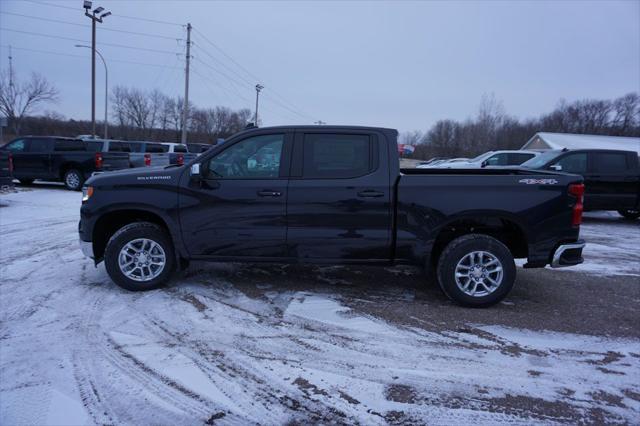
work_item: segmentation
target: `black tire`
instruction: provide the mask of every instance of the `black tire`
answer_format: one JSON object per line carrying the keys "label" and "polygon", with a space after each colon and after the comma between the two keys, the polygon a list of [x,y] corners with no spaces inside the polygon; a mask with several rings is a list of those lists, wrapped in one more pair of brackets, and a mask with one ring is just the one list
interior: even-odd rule
{"label": "black tire", "polygon": [[[120,229],[112,236],[107,244],[104,257],[105,265],[107,272],[112,280],[119,286],[130,291],[143,291],[155,289],[161,287],[169,280],[175,269],[175,252],[170,238],[162,228],[155,224],[148,222],[136,222],[127,225]],[[158,244],[164,252],[165,258],[165,262],[164,267],[159,274],[152,279],[145,281],[141,281],[129,278],[120,268],[119,263],[119,259],[120,253],[124,246],[138,239],[145,239],[150,240]]]}
{"label": "black tire", "polygon": [[81,191],[82,187],[85,180],[83,174],[79,170],[75,169],[71,169],[66,171],[63,178],[64,183],[67,189],[75,191]]}
{"label": "black tire", "polygon": [[634,220],[640,218],[640,210],[634,209],[626,209],[624,210],[618,210],[618,213],[625,218],[630,220]]}
{"label": "black tire", "polygon": [[24,185],[26,185],[24,186],[33,184],[34,180],[35,179],[31,179],[23,178],[21,179],[19,179],[20,184]]}
{"label": "black tire", "polygon": [[[498,303],[506,297],[513,287],[516,276],[516,268],[512,254],[504,244],[495,238],[481,234],[470,234],[452,240],[445,248],[439,258],[437,269],[438,282],[443,292],[451,299],[461,305],[469,307],[486,307]],[[501,267],[501,279],[498,281],[498,272],[483,272],[482,267],[475,270],[475,264],[469,259],[469,263],[473,266],[469,270],[469,277],[460,280],[468,280],[461,285],[471,287],[478,280],[486,282],[485,274],[498,283],[498,285],[491,285],[491,291],[483,284],[476,284],[473,288],[479,290],[477,295],[468,294],[457,284],[456,271],[459,262],[463,262],[463,267],[473,252],[486,252],[498,260]],[[477,264],[482,265],[484,260],[488,262],[491,258],[487,255],[483,255]],[[471,271],[476,271],[481,277],[471,276]],[[498,269],[496,265],[487,266],[488,270]]]}

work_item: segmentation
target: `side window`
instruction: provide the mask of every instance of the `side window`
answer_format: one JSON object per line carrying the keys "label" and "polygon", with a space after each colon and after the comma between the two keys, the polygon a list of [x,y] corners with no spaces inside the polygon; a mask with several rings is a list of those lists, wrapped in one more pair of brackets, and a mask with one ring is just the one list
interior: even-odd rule
{"label": "side window", "polygon": [[499,153],[501,154],[496,154],[490,157],[486,160],[486,164],[489,165],[507,165],[509,164],[508,159],[508,154],[506,153]]}
{"label": "side window", "polygon": [[533,157],[534,157],[534,154],[524,153],[510,153],[509,156],[509,163],[507,164],[514,165],[519,165],[527,161]]}
{"label": "side window", "polygon": [[627,169],[626,155],[621,153],[602,153],[596,152],[591,154],[593,161],[593,172],[603,174],[613,174],[619,172],[625,172]]}
{"label": "side window", "polygon": [[562,171],[570,173],[581,174],[581,175],[586,174],[587,168],[587,153],[577,153],[575,154],[570,154],[563,157],[558,161],[554,164],[560,165],[562,167]]}
{"label": "side window", "polygon": [[131,152],[131,148],[130,148],[129,144],[121,142],[110,142],[109,145],[109,151],[112,152]]}
{"label": "side window", "polygon": [[334,134],[306,134],[304,138],[303,153],[303,178],[351,178],[365,175],[371,170],[372,158],[372,149],[370,137],[366,135]]}
{"label": "side window", "polygon": [[26,147],[26,144],[24,139],[20,139],[22,140],[17,140],[10,143],[4,148],[7,150],[13,152],[24,152]]}
{"label": "side window", "polygon": [[276,134],[274,135],[264,135],[251,137],[240,142],[234,144],[210,160],[209,164],[208,171],[210,177],[237,178],[277,178],[279,174],[282,150],[284,142],[284,134]]}
{"label": "side window", "polygon": [[87,151],[94,152],[98,152],[102,151],[103,142],[88,141],[86,143],[85,141],[86,149]]}
{"label": "side window", "polygon": [[52,144],[50,139],[38,138],[33,138],[30,142],[28,151],[32,153],[40,153],[47,152],[51,151]]}
{"label": "side window", "polygon": [[56,139],[54,142],[54,151],[85,151],[86,143],[78,140],[72,140]]}
{"label": "side window", "polygon": [[168,152],[169,148],[168,146],[157,143],[147,143],[145,146],[145,152],[150,153],[161,153]]}
{"label": "side window", "polygon": [[188,151],[186,146],[181,144],[174,146],[174,152],[177,153],[187,153]]}

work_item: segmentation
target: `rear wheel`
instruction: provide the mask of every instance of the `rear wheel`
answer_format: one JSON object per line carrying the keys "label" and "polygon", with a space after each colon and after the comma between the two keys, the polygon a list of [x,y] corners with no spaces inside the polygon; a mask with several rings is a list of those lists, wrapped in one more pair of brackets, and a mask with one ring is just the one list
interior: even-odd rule
{"label": "rear wheel", "polygon": [[626,209],[622,210],[618,210],[618,213],[622,216],[627,219],[634,220],[639,218],[640,216],[640,210],[634,209]]}
{"label": "rear wheel", "polygon": [[449,298],[464,306],[475,307],[484,307],[492,305],[504,299],[513,287],[516,275],[516,270],[513,256],[507,247],[500,241],[490,236],[479,234],[470,234],[455,239],[446,246],[438,261],[437,274],[440,287]]}
{"label": "rear wheel", "polygon": [[70,169],[65,173],[64,178],[64,183],[68,190],[80,191],[84,182],[84,178],[81,172],[75,169]]}
{"label": "rear wheel", "polygon": [[158,288],[165,284],[171,276],[175,268],[175,261],[174,248],[168,235],[158,225],[147,222],[137,222],[125,226],[116,232],[110,239],[107,245],[104,258],[106,270],[113,281],[120,287],[133,291],[142,291]]}

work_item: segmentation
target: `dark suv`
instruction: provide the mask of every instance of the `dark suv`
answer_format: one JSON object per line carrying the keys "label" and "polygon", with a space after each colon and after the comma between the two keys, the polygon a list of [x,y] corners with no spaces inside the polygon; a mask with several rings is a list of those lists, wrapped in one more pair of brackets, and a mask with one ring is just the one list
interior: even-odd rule
{"label": "dark suv", "polygon": [[640,217],[640,173],[638,153],[631,151],[607,150],[599,149],[565,150],[550,150],[522,164],[522,167],[541,170],[553,170],[582,175],[584,179],[585,188],[584,203],[585,210],[614,210],[626,218],[633,219]]}

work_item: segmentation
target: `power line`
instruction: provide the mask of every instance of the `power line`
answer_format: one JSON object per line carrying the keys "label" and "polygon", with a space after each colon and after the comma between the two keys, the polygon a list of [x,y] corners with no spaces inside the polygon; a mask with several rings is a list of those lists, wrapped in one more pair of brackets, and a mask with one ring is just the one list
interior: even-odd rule
{"label": "power line", "polygon": [[[11,48],[14,49],[33,52],[38,53],[49,54],[61,56],[73,57],[86,59],[88,57],[84,55],[69,54],[69,53],[51,51],[34,49],[14,46],[15,45],[11,45]],[[169,66],[162,64],[156,64],[125,60],[115,59],[109,58],[109,62],[115,62],[131,64],[138,65],[158,67],[170,69],[183,69],[180,67],[173,66]],[[4,48],[8,48],[8,45],[0,45],[0,47]]]}
{"label": "power line", "polygon": [[[194,57],[194,60],[197,61],[202,64],[226,78],[232,83],[237,83],[240,87],[244,87],[243,84],[238,83],[234,78],[221,71],[207,63],[207,62],[203,61],[197,57]],[[243,97],[237,92],[237,88],[236,87],[232,85],[231,87],[239,94],[237,95]]]}
{"label": "power line", "polygon": [[[58,39],[77,42],[90,43],[85,40],[49,34],[32,32],[1,27],[0,26],[0,30],[5,31],[13,32],[35,36]],[[178,52],[170,51],[138,47],[134,46],[102,42],[101,45],[115,47],[145,51],[156,53],[170,54],[174,56]]]}
{"label": "power line", "polygon": [[[218,46],[214,43],[201,32],[196,28],[193,30],[198,34],[207,42],[242,70],[249,76],[255,79],[255,81],[262,81],[262,80],[243,66]],[[268,87],[271,94],[280,99],[282,104],[286,103],[292,106],[296,111],[294,112],[302,117],[313,120],[313,118],[307,114],[303,112],[297,112],[302,110],[294,104],[290,102],[280,95],[272,88]],[[292,111],[292,109],[286,108]]]}
{"label": "power line", "polygon": [[[126,19],[130,19],[138,21],[144,21],[159,24],[170,25],[183,27],[186,25],[179,23],[152,19],[146,18],[123,15],[119,15],[114,13],[111,17],[117,17]],[[63,5],[50,3],[42,1],[30,0],[23,0],[35,4],[41,5],[71,10],[78,11],[79,9],[75,7],[65,6]]]}
{"label": "power line", "polygon": [[[26,15],[17,13],[0,11],[0,14],[11,15],[31,19],[64,24],[88,28],[92,26],[89,25],[81,24],[74,22],[67,21],[50,18],[44,18],[36,16]],[[128,34],[145,36],[158,38],[170,40],[176,40],[180,41],[184,39],[161,35],[141,32],[129,31],[125,30],[109,28],[101,28],[101,31],[106,31],[123,33]]]}

